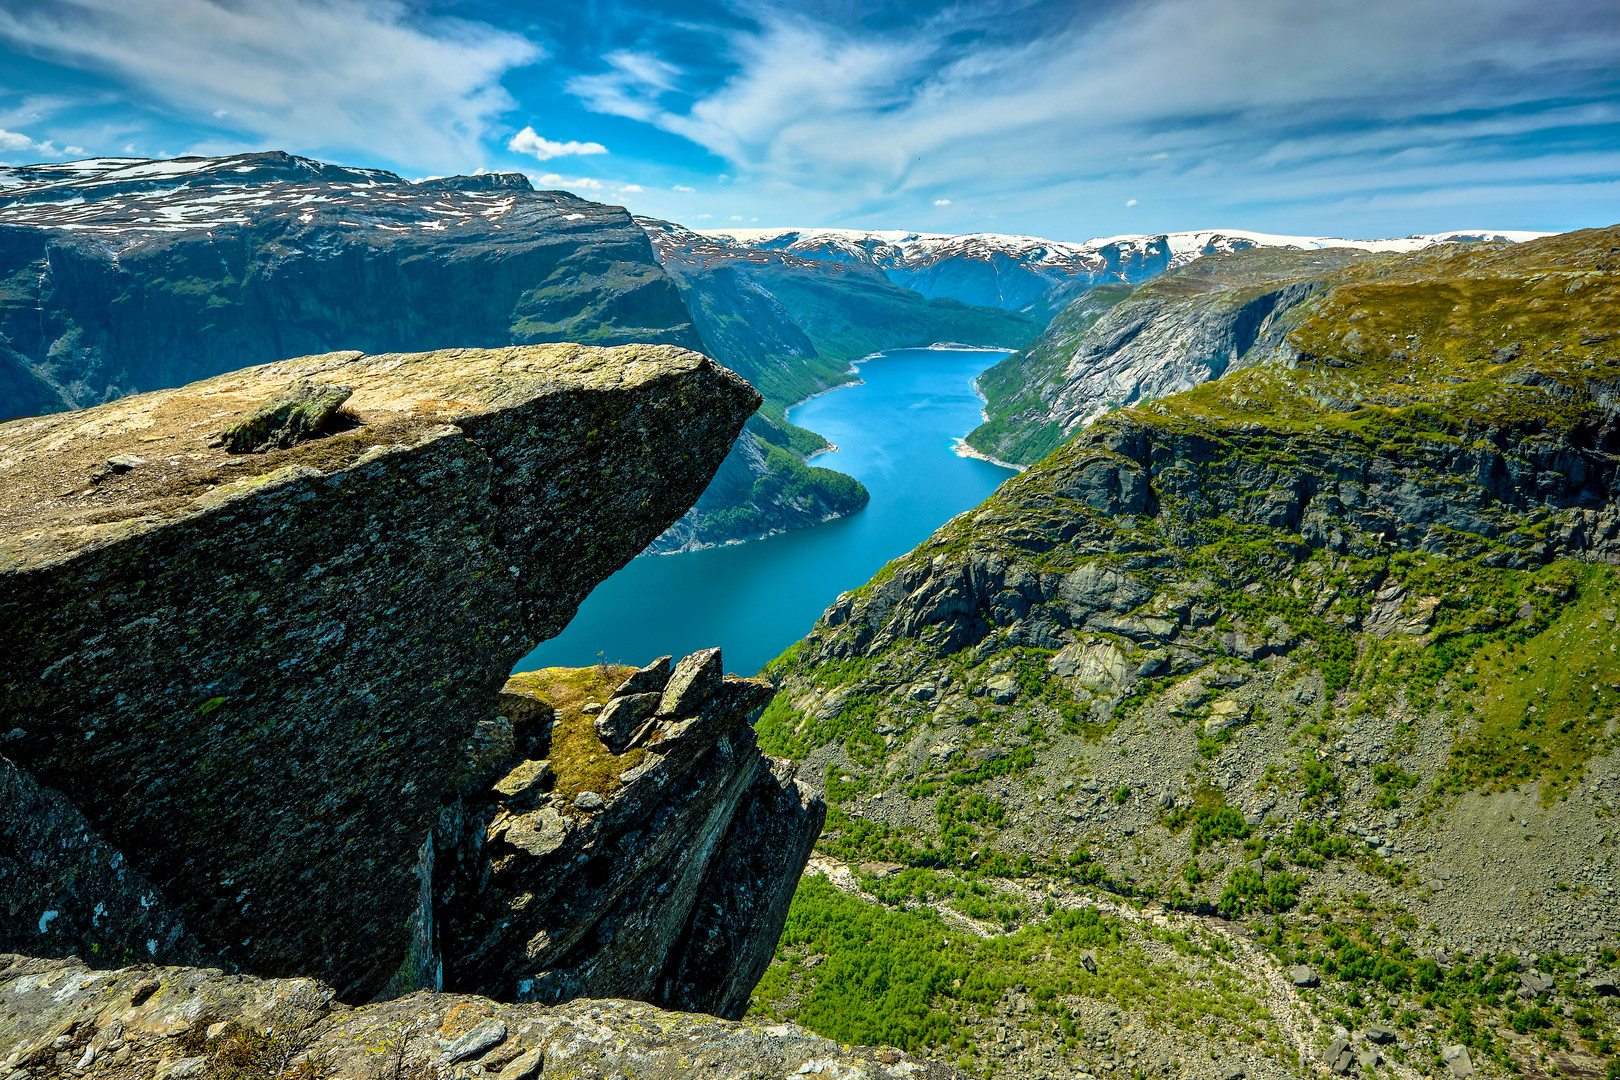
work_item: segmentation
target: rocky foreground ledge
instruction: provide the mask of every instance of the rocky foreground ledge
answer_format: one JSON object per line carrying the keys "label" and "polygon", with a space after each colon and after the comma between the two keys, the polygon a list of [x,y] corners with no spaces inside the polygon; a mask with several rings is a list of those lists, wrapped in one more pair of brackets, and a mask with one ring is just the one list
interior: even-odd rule
{"label": "rocky foreground ledge", "polygon": [[139,962],[213,965],[263,976],[317,975],[347,1002],[436,984],[434,862],[440,812],[483,789],[470,761],[494,768],[485,746],[509,670],[536,643],[558,632],[590,589],[645,547],[697,498],[760,398],[744,381],[701,355],[672,346],[543,346],[371,356],[343,352],[271,364],[82,411],[0,424],[0,794],[0,948],[41,956],[78,955],[100,968]]}
{"label": "rocky foreground ledge", "polygon": [[6,1076],[107,1078],[111,1080],[182,1080],[203,1076],[255,1077],[292,1076],[337,1080],[495,1077],[512,1080],[552,1077],[660,1080],[698,1076],[722,1080],[818,1076],[843,1080],[952,1080],[960,1074],[936,1063],[921,1062],[892,1049],[848,1048],[792,1025],[760,1025],[664,1011],[637,1002],[577,1000],[561,1007],[501,1004],[475,996],[419,993],[378,1005],[350,1008],[336,1001],[332,988],[310,979],[259,980],[196,968],[132,968],[93,972],[74,960],[50,961],[0,955],[0,1047],[11,1047],[0,1068]]}

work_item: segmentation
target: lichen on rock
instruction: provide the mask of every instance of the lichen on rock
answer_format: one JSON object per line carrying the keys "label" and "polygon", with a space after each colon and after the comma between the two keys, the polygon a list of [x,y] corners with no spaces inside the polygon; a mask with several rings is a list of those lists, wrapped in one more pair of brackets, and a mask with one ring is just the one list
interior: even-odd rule
{"label": "lichen on rock", "polygon": [[[718,648],[685,657],[670,673],[667,657],[639,671],[606,665],[581,669],[546,669],[514,676],[502,697],[515,715],[526,697],[544,703],[532,712],[553,718],[531,753],[545,755],[551,790],[538,794],[524,779],[526,763],[487,790],[469,792],[440,816],[433,920],[438,929],[446,988],[509,1000],[560,1002],[577,997],[630,997],[691,1011],[739,1016],[774,950],[795,886],[824,820],[825,806],[796,775],[795,766],[760,755],[748,721],[775,693],[770,684],[723,675]],[[645,715],[628,735],[598,725],[632,700]],[[639,690],[666,680],[661,693]]]}
{"label": "lichen on rock", "polygon": [[[81,813],[90,830],[158,890],[215,964],[262,973],[322,976],[348,1001],[381,992],[413,950],[425,840],[455,786],[493,783],[522,732],[495,716],[497,696],[514,662],[565,624],[590,588],[631,559],[696,499],[760,398],[743,380],[700,355],[671,346],[540,346],[370,356],[346,352],[283,361],[86,410],[0,424],[0,709],[7,717],[6,758]],[[208,443],[293,387],[305,383],[352,388],[353,427],[241,457]],[[44,912],[31,903],[0,908],[5,941],[69,949],[34,932]],[[0,807],[1,834],[25,836],[24,807]],[[92,484],[93,472],[125,453],[144,463]],[[62,910],[56,926],[91,926],[94,911]],[[191,960],[141,940],[142,958]]]}

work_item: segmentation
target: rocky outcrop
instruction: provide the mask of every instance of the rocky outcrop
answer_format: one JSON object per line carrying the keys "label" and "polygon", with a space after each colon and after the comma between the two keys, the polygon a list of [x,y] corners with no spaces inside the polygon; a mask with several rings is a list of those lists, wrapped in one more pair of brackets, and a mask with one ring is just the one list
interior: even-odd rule
{"label": "rocky outcrop", "polygon": [[[1242,429],[1218,431],[1109,418],[1053,456],[1037,476],[1015,481],[989,504],[947,526],[880,584],[840,598],[824,615],[832,655],[845,657],[881,651],[904,639],[922,641],[945,657],[1003,628],[1017,644],[1059,648],[1067,630],[1103,632],[1157,645],[1200,625],[1189,603],[1162,598],[1175,557],[1119,532],[1118,519],[1153,518],[1174,538],[1192,537],[1203,520],[1284,531],[1297,540],[1300,559],[1317,550],[1375,559],[1388,545],[1527,569],[1559,556],[1620,563],[1620,469],[1616,468],[1615,416],[1599,430],[1556,439],[1539,424],[1510,426],[1462,443],[1443,439],[1408,447],[1398,459],[1331,436]],[[997,539],[972,554],[959,546],[967,537]],[[1035,571],[1024,556],[1065,552]],[[1133,572],[1160,569],[1152,586]],[[1368,630],[1379,630],[1377,607],[1368,612]],[[925,557],[931,549],[953,549],[947,557]]]}
{"label": "rocky outcrop", "polygon": [[61,957],[78,952],[108,963],[137,960],[142,952],[198,963],[205,957],[181,916],[151,883],[98,834],[81,812],[62,793],[40,786],[27,772],[0,756],[0,816],[8,826],[0,842],[0,894],[9,910],[0,925],[0,948]]}
{"label": "rocky outcrop", "polygon": [[[317,974],[353,1001],[421,979],[421,895],[432,870],[430,838],[446,799],[482,779],[468,763],[487,759],[496,699],[514,661],[562,627],[591,587],[632,558],[687,508],[712,474],[759,398],[741,379],[700,355],[669,346],[553,346],[370,356],[347,352],[284,361],[83,411],[0,424],[0,702],[4,756],[40,787],[0,806],[0,865],[31,884],[0,910],[4,941],[32,952],[75,947],[88,959],[190,959],[192,945],[221,964],[266,975]],[[231,453],[223,435],[303,383],[349,392],[341,407],[248,453]],[[67,853],[41,866],[27,845],[47,828]],[[168,907],[125,918],[154,889]],[[105,890],[75,868],[100,864]]]}
{"label": "rocky outcrop", "polygon": [[580,997],[628,997],[685,1010],[739,1017],[773,952],[795,886],[821,827],[825,805],[796,779],[793,765],[761,756],[748,721],[775,693],[769,684],[723,676],[719,649],[687,656],[671,672],[667,656],[639,671],[617,668],[551,669],[514,676],[501,697],[506,730],[494,721],[486,744],[510,748],[478,769],[499,779],[474,784],[441,816],[433,837],[436,855],[430,915],[444,988],[509,1000],[557,1003]]}
{"label": "rocky outcrop", "polygon": [[254,364],[341,348],[377,352],[567,341],[603,345],[650,341],[699,348],[688,314],[642,232],[625,211],[554,191],[535,191],[521,174],[443,178],[415,183],[380,170],[352,169],[273,152],[160,161],[106,159],[5,169],[0,201],[0,419],[93,404],[124,394],[173,386]]}
{"label": "rocky outcrop", "polygon": [[821,1074],[860,1080],[953,1080],[956,1071],[893,1050],[843,1046],[792,1025],[765,1026],[666,1011],[634,1002],[578,1000],[561,1007],[503,1003],[464,994],[419,994],[351,1010],[337,1002],[332,988],[310,979],[260,980],[205,969],[169,967],[93,971],[74,960],[38,960],[0,954],[0,1063],[12,1076],[184,1080],[189,1077],[310,1075],[338,1080],[411,1077],[531,1079],[541,1075],[667,1080],[699,1074],[724,1080]]}

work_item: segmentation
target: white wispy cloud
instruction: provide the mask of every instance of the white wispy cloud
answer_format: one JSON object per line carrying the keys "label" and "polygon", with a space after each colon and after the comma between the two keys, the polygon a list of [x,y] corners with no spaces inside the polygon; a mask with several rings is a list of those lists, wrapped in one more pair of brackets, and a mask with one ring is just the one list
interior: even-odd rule
{"label": "white wispy cloud", "polygon": [[588,190],[596,191],[604,189],[606,185],[599,179],[586,176],[576,177],[569,177],[554,173],[526,173],[534,187],[542,189],[562,189],[571,191]]}
{"label": "white wispy cloud", "polygon": [[933,205],[937,207],[942,207],[951,205],[951,200],[947,198],[940,198],[933,201]]}
{"label": "white wispy cloud", "polygon": [[227,117],[233,129],[273,145],[314,153],[334,150],[349,156],[363,150],[418,167],[467,169],[484,155],[482,143],[494,118],[515,104],[499,82],[508,70],[539,61],[543,50],[522,36],[465,20],[428,16],[399,0],[50,0],[0,5],[0,39],[7,47],[119,80],[151,99],[196,117]]}
{"label": "white wispy cloud", "polygon": [[[36,140],[29,136],[20,132],[0,129],[0,152],[28,152],[50,157],[58,156],[58,152],[51,140]],[[67,147],[67,153],[82,153],[82,149],[75,147]]]}
{"label": "white wispy cloud", "polygon": [[774,7],[753,6],[754,26],[725,31],[730,74],[717,84],[651,52],[610,53],[605,71],[572,80],[567,88],[591,110],[640,120],[681,136],[725,160],[755,191],[762,207],[792,199],[809,216],[856,212],[877,218],[897,207],[925,205],[942,185],[983,197],[1017,192],[1027,213],[1100,197],[1120,209],[1128,184],[1159,207],[1187,208],[1226,205],[1244,205],[1299,182],[1298,200],[1352,178],[1367,199],[1442,165],[1472,173],[1471,186],[1511,179],[1497,168],[1505,159],[1533,160],[1540,174],[1578,180],[1569,147],[1554,134],[1570,121],[1613,124],[1613,104],[1578,100],[1583,79],[1588,98],[1620,60],[1620,22],[1577,0],[1282,0],[1139,0],[1088,21],[961,44],[962,10],[894,32],[855,31]]}
{"label": "white wispy cloud", "polygon": [[514,152],[531,155],[543,161],[559,157],[604,154],[608,152],[605,146],[596,142],[565,141],[561,142],[549,140],[537,134],[532,126],[526,126],[509,140],[507,149]]}

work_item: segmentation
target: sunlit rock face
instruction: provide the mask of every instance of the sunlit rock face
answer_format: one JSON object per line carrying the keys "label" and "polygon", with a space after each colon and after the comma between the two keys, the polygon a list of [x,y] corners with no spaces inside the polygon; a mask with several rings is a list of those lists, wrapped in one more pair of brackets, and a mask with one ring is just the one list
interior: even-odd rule
{"label": "sunlit rock face", "polygon": [[272,152],[215,158],[103,159],[0,170],[0,419],[92,405],[127,393],[172,387],[250,365],[338,349],[380,352],[569,341],[597,345],[658,342],[699,348],[687,311],[643,233],[622,208],[599,205],[559,191],[535,191],[521,174],[495,174],[412,182],[380,170],[354,169]]}
{"label": "sunlit rock face", "polygon": [[[11,948],[107,961],[195,959],[259,973],[322,976],[348,1001],[416,983],[425,847],[446,799],[469,783],[468,763],[514,662],[564,626],[583,597],[681,515],[706,484],[760,398],[743,380],[703,356],[674,347],[549,345],[415,354],[329,354],[279,362],[86,410],[0,424],[0,711],[6,718],[0,752],[44,791],[4,805],[0,865],[30,883],[0,913]],[[19,849],[36,824],[31,806],[77,829],[70,858],[40,862]],[[65,880],[106,852],[130,873],[95,883]],[[145,889],[164,901],[145,923],[122,920]]]}

